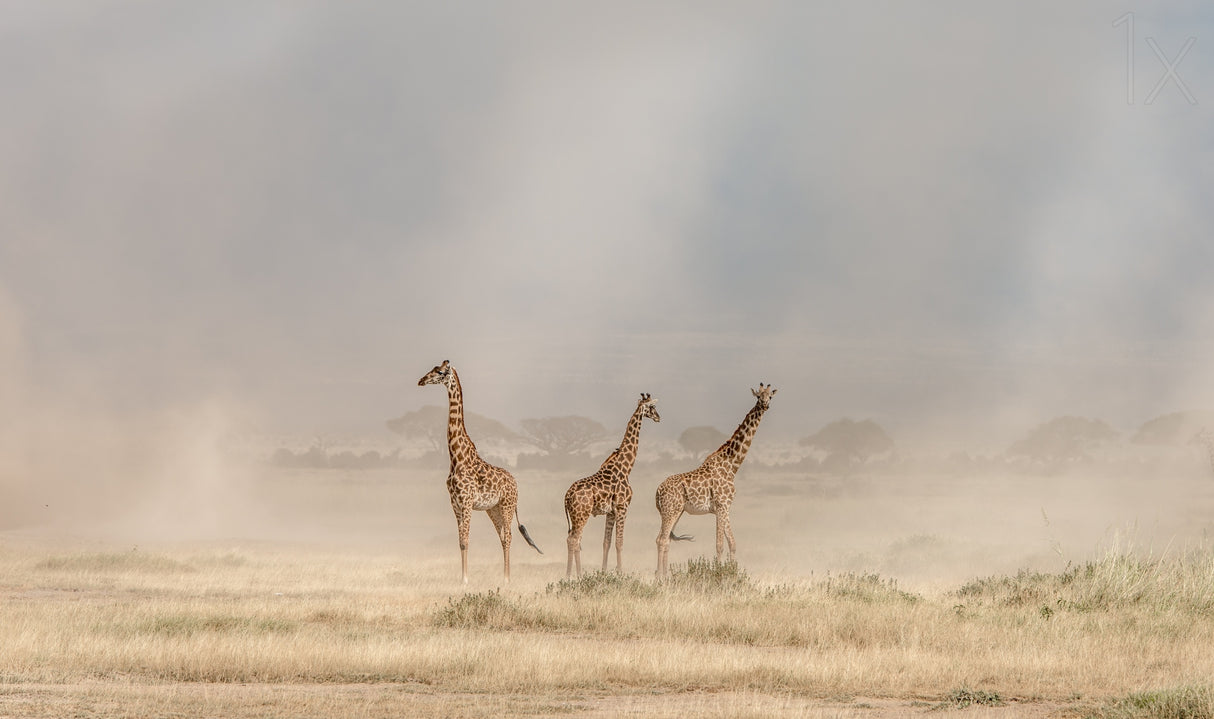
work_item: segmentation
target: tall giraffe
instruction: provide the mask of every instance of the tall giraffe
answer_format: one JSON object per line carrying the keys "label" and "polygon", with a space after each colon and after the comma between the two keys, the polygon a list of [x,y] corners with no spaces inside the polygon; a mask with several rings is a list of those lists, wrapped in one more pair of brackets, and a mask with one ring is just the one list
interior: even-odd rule
{"label": "tall giraffe", "polygon": [[461,383],[454,368],[446,359],[419,380],[418,385],[441,384],[447,388],[450,406],[447,432],[450,457],[450,469],[447,483],[451,504],[457,521],[463,582],[468,584],[468,545],[470,521],[473,511],[486,511],[497,531],[502,546],[505,582],[509,583],[510,573],[511,520],[518,521],[518,528],[529,545],[542,553],[516,516],[518,496],[516,479],[506,470],[490,464],[481,458],[465,429]]}
{"label": "tall giraffe", "polygon": [[581,538],[585,525],[592,516],[607,515],[603,549],[603,570],[607,569],[608,558],[614,527],[616,544],[617,570],[622,571],[622,550],[625,519],[633,492],[629,482],[629,476],[636,458],[642,420],[647,417],[655,422],[660,422],[655,400],[643,392],[627,425],[622,442],[594,474],[574,482],[566,492],[564,503],[569,528],[567,540],[568,549],[567,576],[572,576],[575,567],[581,576]]}
{"label": "tall giraffe", "polygon": [[730,523],[730,510],[735,491],[734,478],[744,459],[763,415],[777,390],[760,382],[759,390],[751,390],[757,401],[728,441],[707,457],[698,469],[666,478],[657,489],[655,500],[661,519],[661,528],[657,538],[658,563],[657,573],[660,578],[668,575],[668,551],[670,540],[684,538],[673,535],[673,528],[684,512],[694,515],[713,513],[716,517],[716,556],[719,561],[727,540],[730,560],[735,556],[735,542]]}

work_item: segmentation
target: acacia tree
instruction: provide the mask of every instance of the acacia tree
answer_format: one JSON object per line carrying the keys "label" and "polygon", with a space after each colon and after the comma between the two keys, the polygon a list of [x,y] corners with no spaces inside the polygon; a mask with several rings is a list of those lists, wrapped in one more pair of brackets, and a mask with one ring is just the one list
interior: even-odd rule
{"label": "acacia tree", "polygon": [[1214,415],[1208,412],[1186,411],[1167,414],[1157,417],[1142,424],[1131,438],[1130,443],[1148,445],[1181,446],[1191,442],[1203,428],[1214,426]]}
{"label": "acacia tree", "polygon": [[591,445],[609,437],[606,428],[598,422],[582,416],[562,416],[524,419],[520,422],[523,433],[523,438],[549,455],[571,455],[587,448]]}
{"label": "acacia tree", "polygon": [[1027,436],[1013,444],[1007,452],[1011,455],[1016,455],[1044,461],[1067,461],[1087,458],[1090,451],[1103,443],[1115,440],[1119,434],[1102,420],[1063,415],[1035,428]]}
{"label": "acacia tree", "polygon": [[823,464],[844,469],[856,464],[861,464],[869,458],[892,450],[895,444],[882,427],[871,420],[854,421],[849,418],[844,418],[828,424],[814,434],[800,440],[799,444],[824,451],[828,454]]}
{"label": "acacia tree", "polygon": [[677,440],[680,446],[696,458],[700,458],[719,447],[727,440],[728,436],[713,426],[695,426],[688,428],[682,432]]}

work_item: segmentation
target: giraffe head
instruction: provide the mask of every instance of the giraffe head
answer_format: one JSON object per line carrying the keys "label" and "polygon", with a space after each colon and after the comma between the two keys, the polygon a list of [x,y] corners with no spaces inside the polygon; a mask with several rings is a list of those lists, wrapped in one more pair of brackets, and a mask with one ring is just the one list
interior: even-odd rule
{"label": "giraffe head", "polygon": [[652,398],[650,394],[646,393],[642,393],[638,402],[638,407],[643,409],[643,417],[647,417],[655,422],[660,422],[660,417],[656,407],[657,400]]}
{"label": "giraffe head", "polygon": [[758,400],[758,404],[763,410],[767,410],[770,405],[771,398],[776,394],[777,390],[769,384],[767,386],[760,382],[759,389],[752,389],[752,393]]}
{"label": "giraffe head", "polygon": [[441,365],[436,366],[419,380],[418,386],[423,386],[431,384],[441,384],[449,386],[454,376],[454,372],[448,361],[444,360]]}

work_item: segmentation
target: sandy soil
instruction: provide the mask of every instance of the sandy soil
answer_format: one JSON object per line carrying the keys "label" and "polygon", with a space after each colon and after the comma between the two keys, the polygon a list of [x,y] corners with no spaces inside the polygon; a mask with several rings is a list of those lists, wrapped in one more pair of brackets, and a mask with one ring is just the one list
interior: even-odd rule
{"label": "sandy soil", "polygon": [[127,684],[97,683],[72,685],[15,685],[0,688],[0,717],[230,717],[365,717],[371,719],[407,716],[456,718],[490,716],[503,717],[556,716],[597,717],[803,717],[815,719],[880,719],[915,716],[1017,719],[1075,716],[1081,707],[1048,702],[1008,701],[1001,705],[948,708],[917,698],[826,698],[702,692],[557,696],[448,693],[439,688],[422,685],[376,684],[339,685],[319,684]]}

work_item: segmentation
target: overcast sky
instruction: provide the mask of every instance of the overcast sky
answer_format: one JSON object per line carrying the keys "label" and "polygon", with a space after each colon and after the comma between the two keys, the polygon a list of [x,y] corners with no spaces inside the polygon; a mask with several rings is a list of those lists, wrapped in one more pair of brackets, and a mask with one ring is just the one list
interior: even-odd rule
{"label": "overcast sky", "polygon": [[417,377],[445,358],[460,370],[470,410],[513,424],[524,417],[581,413],[621,428],[640,391],[660,397],[664,432],[707,423],[729,431],[752,404],[749,387],[774,382],[773,433],[804,435],[837,416],[873,417],[903,436],[925,427],[1008,440],[1059,413],[1101,417],[1126,430],[1164,411],[1214,407],[1214,14],[1209,3],[571,3],[41,2],[4,2],[0,23],[0,398],[10,424],[36,410],[50,417],[83,410],[104,417],[214,405],[236,407],[266,431],[382,433],[384,419],[445,399],[438,388],[416,388]]}

